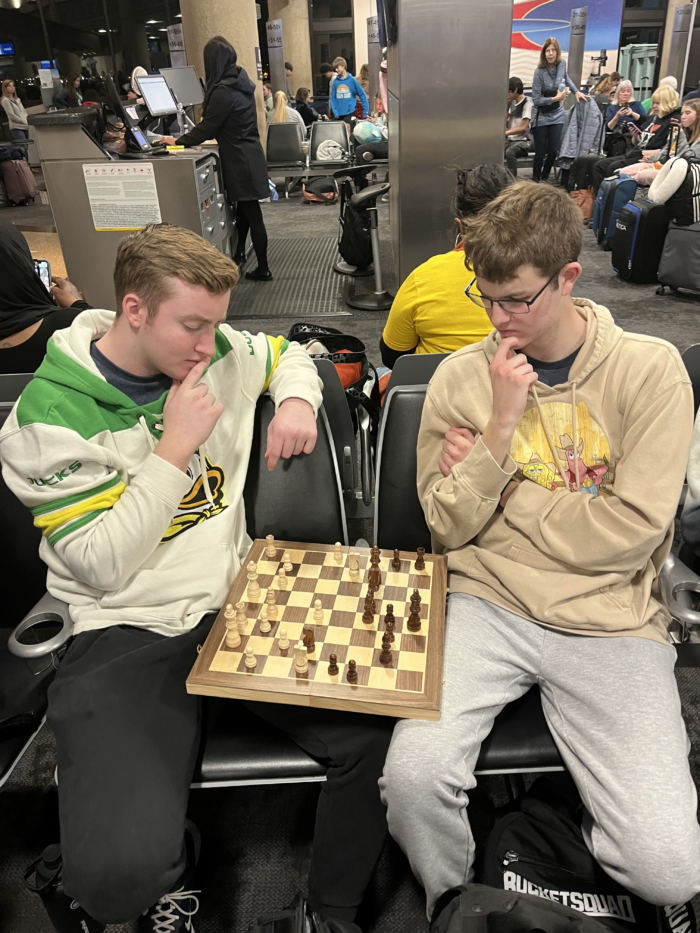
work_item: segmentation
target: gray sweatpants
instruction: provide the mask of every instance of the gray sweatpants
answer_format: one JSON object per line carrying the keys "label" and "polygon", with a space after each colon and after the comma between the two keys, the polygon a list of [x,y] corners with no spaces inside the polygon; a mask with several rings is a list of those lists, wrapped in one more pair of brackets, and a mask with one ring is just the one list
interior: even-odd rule
{"label": "gray sweatpants", "polygon": [[500,711],[536,683],[540,686],[545,717],[562,757],[577,786],[590,818],[583,821],[586,844],[610,877],[653,904],[678,904],[700,892],[700,830],[696,815],[697,797],[687,761],[688,743],[673,671],[675,648],[637,637],[586,637],[550,630],[474,597],[454,593],[448,603],[441,721],[402,720],[396,727],[380,786],[383,801],[388,808],[389,830],[407,854],[415,875],[426,889],[428,917],[438,897],[448,889],[473,879],[474,842],[467,817],[468,791],[476,785],[474,771],[480,748]]}

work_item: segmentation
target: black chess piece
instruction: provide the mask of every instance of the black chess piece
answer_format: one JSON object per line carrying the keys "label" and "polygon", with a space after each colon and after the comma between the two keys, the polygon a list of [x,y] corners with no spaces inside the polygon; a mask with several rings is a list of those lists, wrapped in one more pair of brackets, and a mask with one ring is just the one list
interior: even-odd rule
{"label": "black chess piece", "polygon": [[331,654],[329,658],[328,674],[331,676],[337,675],[339,672],[339,668],[337,664],[337,658],[336,654]]}
{"label": "black chess piece", "polygon": [[358,677],[356,666],[356,661],[352,660],[348,660],[348,668],[346,677],[348,683],[353,684],[357,683]]}
{"label": "black chess piece", "polygon": [[379,586],[381,582],[381,573],[378,565],[373,563],[368,572],[368,580],[369,586],[376,590]]}
{"label": "black chess piece", "polygon": [[304,626],[302,634],[302,640],[304,645],[307,649],[307,653],[312,653],[315,648],[315,639],[313,626]]}
{"label": "black chess piece", "polygon": [[401,562],[399,549],[394,549],[394,555],[392,561],[392,569],[398,573],[401,569]]}
{"label": "black chess piece", "polygon": [[375,603],[372,591],[369,591],[365,598],[365,606],[362,621],[366,624],[372,624],[374,620],[375,610]]}
{"label": "black chess piece", "polygon": [[407,629],[411,632],[415,633],[421,631],[421,618],[419,610],[412,609],[409,616],[407,623]]}
{"label": "black chess piece", "polygon": [[390,640],[393,644],[395,640],[394,632],[395,624],[395,618],[393,610],[394,609],[393,604],[387,604],[384,620],[385,629],[390,635]]}
{"label": "black chess piece", "polygon": [[382,649],[379,658],[380,663],[385,666],[390,666],[393,662],[393,655],[391,649],[390,633],[385,631],[385,632],[382,638]]}
{"label": "black chess piece", "polygon": [[414,567],[416,571],[421,572],[425,570],[425,562],[424,558],[425,554],[425,548],[421,547],[417,547],[417,558],[415,562]]}

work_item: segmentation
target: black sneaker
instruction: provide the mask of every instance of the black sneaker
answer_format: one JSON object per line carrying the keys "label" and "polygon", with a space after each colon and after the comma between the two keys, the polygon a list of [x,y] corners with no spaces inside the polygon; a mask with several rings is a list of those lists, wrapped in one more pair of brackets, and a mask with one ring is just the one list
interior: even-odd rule
{"label": "black sneaker", "polygon": [[144,915],[139,918],[137,928],[138,933],[195,933],[192,919],[199,909],[199,900],[196,895],[201,891],[186,891],[182,888],[165,895]]}
{"label": "black sneaker", "polygon": [[268,270],[264,272],[257,268],[250,272],[245,272],[245,279],[253,281],[271,281],[273,278],[272,273]]}

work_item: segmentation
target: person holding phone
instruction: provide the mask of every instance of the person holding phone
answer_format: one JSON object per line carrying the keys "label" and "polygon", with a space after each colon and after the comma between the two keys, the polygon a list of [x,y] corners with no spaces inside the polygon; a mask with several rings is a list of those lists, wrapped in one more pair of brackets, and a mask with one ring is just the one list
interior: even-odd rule
{"label": "person holding phone", "polygon": [[633,100],[633,86],[630,80],[625,79],[620,82],[613,97],[613,101],[607,109],[605,117],[608,130],[613,131],[618,127],[634,127],[642,125],[646,119],[646,113],[641,103]]}

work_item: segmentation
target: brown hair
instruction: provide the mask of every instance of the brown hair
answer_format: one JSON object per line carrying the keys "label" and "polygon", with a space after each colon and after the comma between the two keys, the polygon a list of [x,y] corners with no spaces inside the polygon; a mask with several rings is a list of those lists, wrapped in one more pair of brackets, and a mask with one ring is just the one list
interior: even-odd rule
{"label": "brown hair", "polygon": [[79,78],[81,78],[81,75],[74,73],[70,73],[66,80],[66,88],[69,97],[73,100],[77,100],[77,96],[78,92],[75,86],[75,81]]}
{"label": "brown hair", "polygon": [[333,71],[340,65],[345,69],[347,68],[347,61],[342,57],[336,57],[332,63]]}
{"label": "brown hair", "polygon": [[152,224],[124,237],[118,247],[113,278],[117,301],[117,316],[121,313],[122,300],[128,293],[135,293],[143,300],[148,310],[149,320],[154,318],[161,303],[173,294],[166,279],[175,278],[193,285],[200,285],[213,295],[220,295],[231,290],[239,280],[238,268],[234,263],[193,231],[169,224]]}
{"label": "brown hair", "polygon": [[547,68],[551,67],[546,58],[545,54],[547,49],[550,45],[554,46],[557,52],[557,57],[554,64],[558,66],[562,59],[561,54],[561,48],[558,41],[554,36],[546,39],[541,49],[538,65],[541,68]]}
{"label": "brown hair", "polygon": [[653,93],[651,99],[652,103],[659,103],[659,117],[663,118],[679,108],[680,104],[680,98],[676,91],[669,85],[661,85]]}
{"label": "brown hair", "polygon": [[696,121],[692,128],[683,128],[688,144],[693,145],[700,137],[700,98],[692,98],[681,105],[691,109],[696,113]]}
{"label": "brown hair", "polygon": [[463,244],[465,255],[469,257],[476,275],[494,283],[502,284],[515,278],[520,267],[526,265],[533,266],[542,276],[550,278],[568,263],[577,260],[582,248],[583,229],[580,210],[572,199],[563,191],[548,185],[523,180],[508,186],[492,201],[484,206],[476,216],[463,219]]}
{"label": "brown hair", "polygon": [[608,75],[599,82],[593,89],[595,94],[602,94],[609,95],[611,91],[616,87],[616,83],[612,76]]}
{"label": "brown hair", "polygon": [[14,88],[14,99],[17,99],[16,85],[13,79],[7,79],[2,81],[2,92],[0,96],[5,97],[12,99],[7,91],[8,85],[12,84]]}
{"label": "brown hair", "polygon": [[299,87],[296,93],[295,98],[297,104],[304,104],[308,101],[310,94],[310,89],[303,87]]}

